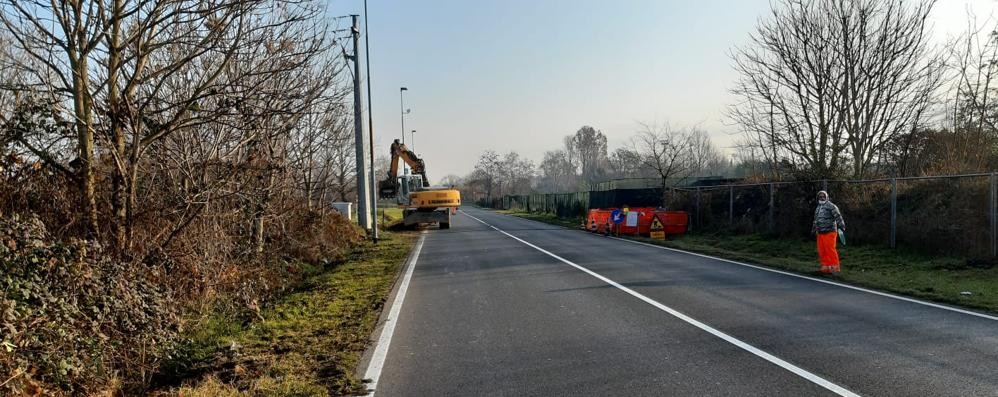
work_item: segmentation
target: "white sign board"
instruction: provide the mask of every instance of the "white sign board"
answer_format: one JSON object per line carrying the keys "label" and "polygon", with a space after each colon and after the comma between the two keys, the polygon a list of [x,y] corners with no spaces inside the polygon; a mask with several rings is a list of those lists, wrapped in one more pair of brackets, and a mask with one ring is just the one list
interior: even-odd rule
{"label": "white sign board", "polygon": [[637,227],[638,225],[638,215],[640,215],[636,212],[628,212],[626,219],[626,226],[629,227]]}

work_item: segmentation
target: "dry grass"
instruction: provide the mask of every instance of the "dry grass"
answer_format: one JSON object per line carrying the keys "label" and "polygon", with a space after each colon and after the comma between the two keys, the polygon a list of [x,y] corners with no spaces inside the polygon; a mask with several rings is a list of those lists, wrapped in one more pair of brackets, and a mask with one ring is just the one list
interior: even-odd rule
{"label": "dry grass", "polygon": [[262,319],[243,326],[231,318],[213,318],[202,324],[201,332],[192,337],[191,344],[199,351],[202,362],[188,364],[206,375],[166,394],[188,396],[231,395],[238,392],[269,396],[308,396],[356,394],[365,392],[364,384],[355,375],[355,370],[399,269],[416,238],[415,234],[384,231],[378,244],[366,242],[354,249],[345,261],[309,279],[304,288],[282,298],[262,312]]}

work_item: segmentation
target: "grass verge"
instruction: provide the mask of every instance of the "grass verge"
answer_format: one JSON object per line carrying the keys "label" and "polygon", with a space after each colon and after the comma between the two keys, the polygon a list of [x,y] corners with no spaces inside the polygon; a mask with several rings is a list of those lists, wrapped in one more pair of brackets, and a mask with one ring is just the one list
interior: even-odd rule
{"label": "grass verge", "polygon": [[403,217],[403,209],[396,206],[387,206],[385,207],[379,207],[378,210],[379,226],[384,229],[390,229],[394,225],[401,221]]}
{"label": "grass verge", "polygon": [[365,387],[354,371],[375,326],[379,314],[397,274],[416,238],[417,234],[382,231],[378,245],[365,241],[353,251],[347,260],[324,272],[308,279],[302,289],[281,299],[261,313],[263,318],[245,325],[232,318],[218,316],[206,320],[197,326],[188,345],[192,357],[203,359],[204,375],[194,382],[165,394],[184,396],[234,396],[247,394],[265,396],[314,396],[363,394]]}
{"label": "grass verge", "polygon": [[[961,258],[928,256],[898,249],[869,245],[852,245],[839,247],[842,264],[842,273],[833,277],[819,274],[815,241],[778,239],[759,235],[701,234],[690,234],[664,241],[638,237],[632,239],[664,246],[814,276],[830,277],[842,282],[939,302],[963,306],[998,314],[998,265]],[[582,218],[562,219],[550,214],[527,213],[515,211],[497,211],[497,212],[570,228],[579,228]]]}

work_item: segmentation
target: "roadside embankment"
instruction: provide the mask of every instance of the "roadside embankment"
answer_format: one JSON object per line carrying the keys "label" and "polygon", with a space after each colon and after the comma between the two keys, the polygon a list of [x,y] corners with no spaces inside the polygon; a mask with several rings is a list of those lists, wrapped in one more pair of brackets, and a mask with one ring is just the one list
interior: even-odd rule
{"label": "roadside embankment", "polygon": [[399,270],[416,238],[416,234],[382,231],[378,245],[367,240],[356,247],[344,261],[309,279],[301,289],[280,299],[273,306],[263,309],[260,319],[247,324],[240,324],[233,319],[216,318],[208,319],[192,339],[191,348],[202,350],[201,376],[165,394],[184,396],[233,396],[248,392],[252,395],[285,396],[313,396],[362,394],[366,388],[354,371],[367,345],[381,309]]}

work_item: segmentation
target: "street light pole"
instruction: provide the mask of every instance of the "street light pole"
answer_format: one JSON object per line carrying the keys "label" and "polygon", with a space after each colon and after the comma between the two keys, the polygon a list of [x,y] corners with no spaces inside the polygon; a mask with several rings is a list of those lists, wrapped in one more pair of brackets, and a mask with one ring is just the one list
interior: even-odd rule
{"label": "street light pole", "polygon": [[351,15],[352,21],[352,31],[353,54],[347,58],[353,61],[353,82],[354,118],[356,157],[357,180],[358,224],[366,230],[371,230],[372,226],[371,221],[372,214],[369,212],[371,199],[368,180],[364,171],[367,167],[364,141],[362,99],[359,48],[360,27],[358,21],[358,15]]}
{"label": "street light pole", "polygon": [[[408,113],[404,105],[404,97],[403,93],[409,89],[406,87],[400,87],[400,103],[401,133],[401,143],[404,144],[405,142],[404,132],[405,132],[404,120],[404,116]],[[403,175],[408,175],[407,167],[404,162],[402,165]]]}
{"label": "street light pole", "polygon": [[369,38],[367,0],[364,0],[364,15],[365,57],[367,88],[368,116],[369,133],[370,163],[370,185],[371,208],[372,238],[374,243],[377,243],[379,239],[378,232],[377,209],[380,192],[378,191],[375,167],[374,134],[372,107],[370,61]]}

